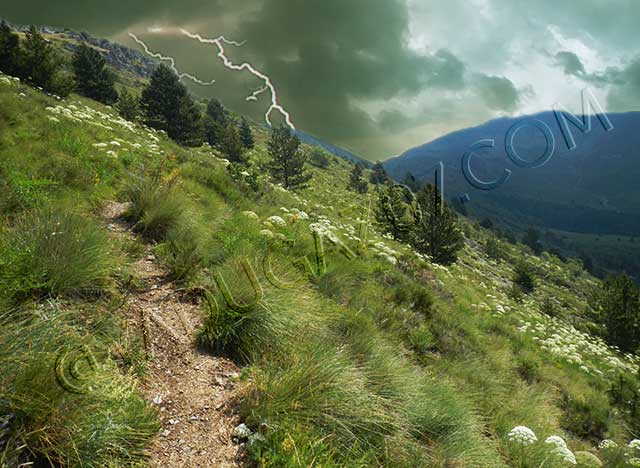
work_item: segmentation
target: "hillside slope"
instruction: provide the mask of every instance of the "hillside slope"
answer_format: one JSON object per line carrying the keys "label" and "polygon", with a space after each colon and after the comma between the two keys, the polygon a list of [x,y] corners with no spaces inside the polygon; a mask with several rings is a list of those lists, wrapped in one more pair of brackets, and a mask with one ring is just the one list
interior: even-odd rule
{"label": "hillside slope", "polygon": [[[120,118],[109,108],[74,95],[63,101],[0,75],[0,231],[1,365],[0,388],[0,464],[7,467],[30,462],[60,466],[143,466],[152,446],[170,458],[177,450],[166,433],[188,422],[167,417],[145,389],[157,369],[145,350],[159,350],[127,317],[129,296],[152,293],[136,265],[152,254],[162,272],[162,292],[194,303],[202,324],[194,333],[198,351],[216,359],[231,358],[239,368],[238,397],[230,408],[244,424],[233,432],[247,465],[282,467],[559,467],[596,456],[616,467],[633,466],[636,448],[625,444],[638,435],[638,356],[622,354],[595,336],[599,329],[589,320],[588,298],[599,284],[575,262],[564,263],[552,256],[532,257],[524,248],[500,242],[489,258],[485,244],[493,234],[463,220],[466,244],[458,262],[450,267],[437,266],[408,247],[378,235],[370,214],[372,196],[346,191],[351,164],[335,158],[328,169],[308,168],[314,174],[309,188],[293,193],[272,184],[266,175],[266,131],[256,127],[257,141],[246,175],[231,176],[221,155],[209,146],[185,150],[162,134]],[[125,218],[136,235],[115,240],[102,214],[114,202],[129,203]],[[534,271],[539,286],[525,298],[510,295],[514,266],[524,260]],[[210,384],[210,406],[219,400],[226,384]],[[78,366],[65,366],[68,354],[82,350]],[[544,439],[555,434],[568,442],[564,448]],[[312,232],[325,234],[322,252]],[[245,178],[259,173],[257,187]],[[185,435],[181,446],[194,445]]]}

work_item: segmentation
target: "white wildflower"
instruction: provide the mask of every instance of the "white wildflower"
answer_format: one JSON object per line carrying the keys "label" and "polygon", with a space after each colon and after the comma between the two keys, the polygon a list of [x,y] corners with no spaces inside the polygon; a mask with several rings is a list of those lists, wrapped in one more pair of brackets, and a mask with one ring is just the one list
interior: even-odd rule
{"label": "white wildflower", "polygon": [[243,211],[242,214],[248,218],[254,220],[258,220],[259,218],[257,214],[255,212],[251,211]]}
{"label": "white wildflower", "polygon": [[640,439],[634,439],[629,442],[628,447],[633,450],[640,450]]}
{"label": "white wildflower", "polygon": [[59,121],[59,119],[53,116],[49,116],[47,117],[50,121],[58,123]]}
{"label": "white wildflower", "polygon": [[268,229],[264,229],[259,232],[260,234],[261,235],[265,237],[272,238],[274,237],[274,233],[270,230]]}
{"label": "white wildflower", "polygon": [[121,146],[121,143],[117,141],[113,140],[115,141],[111,141],[110,144],[111,145],[119,147]]}
{"label": "white wildflower", "polygon": [[282,217],[275,215],[268,218],[267,217],[267,221],[274,225],[280,226],[284,226],[287,224],[286,223]]}
{"label": "white wildflower", "polygon": [[598,449],[602,450],[611,449],[617,448],[617,443],[612,440],[608,439],[603,439],[598,446]]}
{"label": "white wildflower", "polygon": [[508,433],[507,438],[509,441],[517,444],[523,446],[527,446],[532,444],[536,442],[537,438],[535,434],[532,430],[525,426],[516,426]]}

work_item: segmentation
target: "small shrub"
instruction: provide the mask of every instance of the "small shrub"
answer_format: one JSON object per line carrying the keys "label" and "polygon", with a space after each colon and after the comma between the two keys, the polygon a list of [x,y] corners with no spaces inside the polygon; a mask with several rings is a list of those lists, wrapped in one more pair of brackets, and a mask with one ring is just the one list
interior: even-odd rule
{"label": "small shrub", "polygon": [[607,400],[606,395],[594,395],[575,397],[564,393],[561,405],[563,410],[563,414],[561,422],[562,427],[581,438],[587,438],[598,441],[603,439],[608,429],[609,413],[609,406]]}
{"label": "small shrub", "polygon": [[534,274],[532,269],[525,261],[521,261],[516,264],[514,271],[514,276],[513,281],[524,294],[529,294],[533,292],[536,286]]}

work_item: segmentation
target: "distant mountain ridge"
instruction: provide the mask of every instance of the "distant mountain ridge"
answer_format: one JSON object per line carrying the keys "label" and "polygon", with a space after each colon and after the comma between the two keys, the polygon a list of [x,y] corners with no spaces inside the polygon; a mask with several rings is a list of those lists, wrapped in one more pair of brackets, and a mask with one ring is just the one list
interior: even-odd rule
{"label": "distant mountain ridge", "polygon": [[[596,116],[591,117],[591,131],[585,134],[570,123],[569,127],[575,139],[576,149],[568,149],[553,112],[544,112],[530,116],[495,119],[478,126],[457,131],[407,151],[397,157],[388,160],[383,164],[392,177],[401,181],[408,171],[421,181],[433,178],[432,168],[441,160],[445,168],[445,195],[450,198],[467,193],[471,199],[467,205],[472,214],[479,216],[490,216],[502,223],[521,226],[530,224],[573,232],[635,235],[640,234],[640,112],[606,114],[614,127],[607,133]],[[505,149],[505,136],[513,124],[523,119],[536,119],[548,124],[555,141],[555,152],[547,164],[536,168],[518,168],[509,158]],[[478,150],[471,159],[474,175],[485,181],[496,180],[506,168],[512,171],[510,179],[499,188],[489,191],[480,190],[470,185],[462,174],[461,163],[463,155],[476,140],[495,139],[495,147]],[[534,160],[544,153],[545,141],[541,132],[529,126],[516,134],[516,150],[526,160]]]}

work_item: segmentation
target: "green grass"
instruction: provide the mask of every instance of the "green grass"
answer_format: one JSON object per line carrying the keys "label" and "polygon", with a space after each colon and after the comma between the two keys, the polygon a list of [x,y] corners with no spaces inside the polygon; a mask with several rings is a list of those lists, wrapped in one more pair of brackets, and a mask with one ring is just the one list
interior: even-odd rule
{"label": "green grass", "polygon": [[[0,315],[0,341],[4,344],[0,361],[3,371],[0,380],[0,413],[13,415],[10,427],[10,440],[4,449],[2,466],[14,466],[25,450],[31,452],[31,456],[42,463],[51,462],[57,466],[90,467],[134,466],[144,458],[144,450],[147,440],[159,430],[155,415],[137,392],[133,378],[120,372],[114,361],[110,359],[106,342],[101,342],[95,330],[88,330],[78,325],[77,311],[69,310],[63,311],[57,305],[36,310]],[[78,358],[81,349],[86,349],[96,359],[97,365],[92,371],[85,359],[79,359],[78,379],[69,372],[68,365]],[[68,379],[68,387],[61,386],[56,369],[58,359],[66,356],[67,364],[60,367],[61,376]]]}
{"label": "green grass", "polygon": [[104,231],[91,219],[73,212],[69,209],[48,207],[36,210],[20,217],[0,235],[0,296],[12,303],[20,302],[27,299],[60,296],[96,294],[106,291],[111,282],[111,277],[116,265],[116,257]]}

